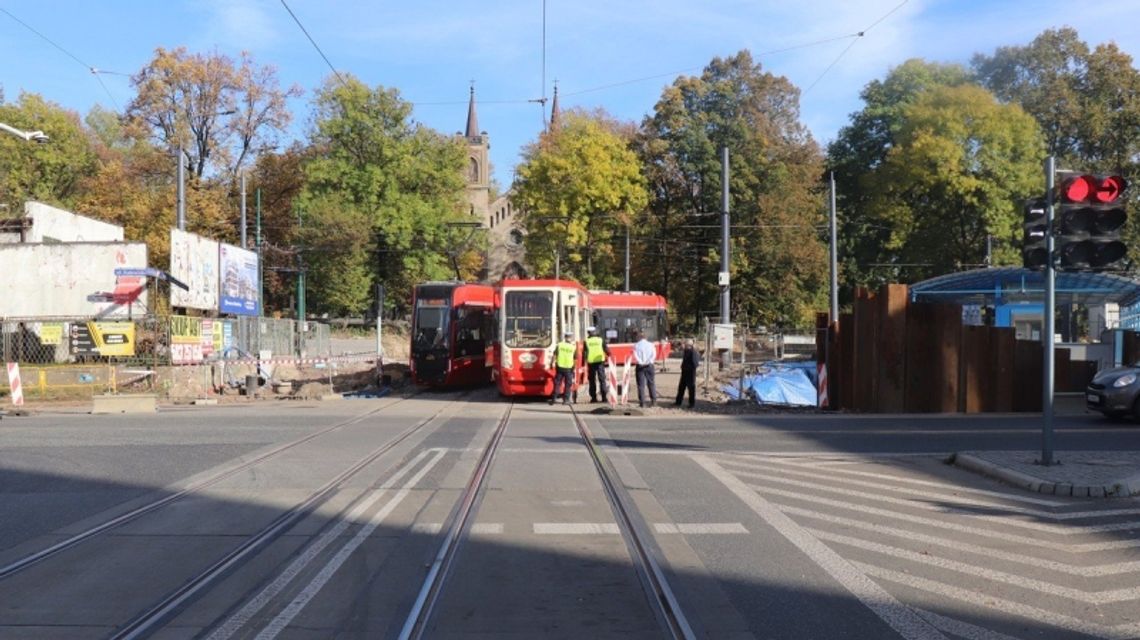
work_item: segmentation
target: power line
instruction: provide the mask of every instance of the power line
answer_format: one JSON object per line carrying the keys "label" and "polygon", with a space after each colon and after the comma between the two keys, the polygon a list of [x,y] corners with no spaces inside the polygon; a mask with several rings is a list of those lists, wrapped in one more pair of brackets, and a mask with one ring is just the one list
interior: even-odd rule
{"label": "power line", "polygon": [[117,112],[119,108],[117,102],[105,84],[99,76],[100,73],[111,73],[109,72],[103,72],[85,62],[69,51],[5,9],[0,6],[0,11],[66,55],[88,70],[91,74],[95,75],[97,80],[107,94]]}
{"label": "power line", "polygon": [[298,18],[284,0],[281,0],[281,3],[323,59],[343,86],[347,86],[347,83],[318,45]]}
{"label": "power line", "polygon": [[869,25],[869,26],[855,34],[856,38],[843,49],[839,54],[801,94],[801,96],[807,93],[819,83],[822,79],[844,56],[854,45],[861,38],[870,30],[885,20],[908,2],[908,0],[903,0],[899,4]]}

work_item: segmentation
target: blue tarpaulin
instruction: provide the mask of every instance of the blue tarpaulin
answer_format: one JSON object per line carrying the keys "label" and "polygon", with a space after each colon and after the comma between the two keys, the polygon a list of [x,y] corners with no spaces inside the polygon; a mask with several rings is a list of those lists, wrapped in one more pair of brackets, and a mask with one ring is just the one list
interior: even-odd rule
{"label": "blue tarpaulin", "polygon": [[[802,366],[785,367],[781,366],[743,377],[743,395],[754,399],[761,404],[775,404],[797,406],[816,406],[817,391],[808,374],[807,368]],[[724,385],[721,390],[732,399],[740,399],[742,395],[739,383],[729,385]]]}

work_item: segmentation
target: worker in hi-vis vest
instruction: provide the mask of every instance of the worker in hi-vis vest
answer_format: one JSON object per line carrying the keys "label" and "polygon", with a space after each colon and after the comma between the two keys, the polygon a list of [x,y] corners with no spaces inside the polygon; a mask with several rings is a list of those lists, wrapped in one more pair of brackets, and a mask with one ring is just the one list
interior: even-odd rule
{"label": "worker in hi-vis vest", "polygon": [[556,345],[555,356],[555,374],[552,397],[548,403],[553,404],[559,395],[559,382],[563,381],[563,404],[569,404],[573,385],[575,366],[577,358],[577,345],[572,331],[566,331],[561,342]]}
{"label": "worker in hi-vis vest", "polygon": [[599,336],[596,327],[592,326],[587,328],[588,336],[585,343],[586,362],[588,369],[590,403],[598,402],[596,391],[600,386],[601,394],[601,401],[605,402],[608,396],[608,387],[605,368],[610,352],[603,338]]}

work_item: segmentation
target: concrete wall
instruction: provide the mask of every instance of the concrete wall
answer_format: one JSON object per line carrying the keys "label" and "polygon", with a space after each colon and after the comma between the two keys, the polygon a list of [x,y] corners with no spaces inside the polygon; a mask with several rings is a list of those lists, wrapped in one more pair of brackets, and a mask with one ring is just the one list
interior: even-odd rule
{"label": "concrete wall", "polygon": [[33,223],[26,241],[32,243],[69,242],[124,242],[124,227],[86,217],[38,202],[26,202],[25,207],[25,216],[32,218]]}
{"label": "concrete wall", "polygon": [[114,318],[127,317],[130,312],[141,316],[146,310],[145,287],[136,301],[129,306],[112,302],[110,294],[146,285],[143,278],[115,278],[115,268],[147,267],[147,246],[142,243],[107,242],[103,243],[85,242],[60,244],[0,244],[0,273],[4,279],[4,295],[0,297],[0,317],[15,318],[46,318],[59,317]]}

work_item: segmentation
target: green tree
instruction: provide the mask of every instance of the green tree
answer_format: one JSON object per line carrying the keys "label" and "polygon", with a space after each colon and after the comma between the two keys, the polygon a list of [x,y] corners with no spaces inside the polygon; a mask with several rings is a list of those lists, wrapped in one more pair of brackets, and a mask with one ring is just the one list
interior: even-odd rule
{"label": "green tree", "polygon": [[[454,277],[449,251],[464,239],[466,230],[450,225],[458,221],[471,222],[463,202],[465,150],[455,138],[446,137],[412,122],[410,104],[402,100],[395,89],[370,88],[351,76],[343,82],[328,81],[316,95],[311,155],[304,166],[306,184],[300,198],[303,222],[299,240],[319,254],[323,246],[336,249],[313,259],[314,271],[311,281],[316,308],[334,312],[361,312],[368,304],[376,279],[385,284],[390,299],[409,300],[411,288],[417,281]],[[337,235],[338,230],[356,233],[351,239]]]}
{"label": "green tree", "polygon": [[5,204],[11,214],[21,213],[25,200],[35,200],[71,209],[81,194],[80,185],[85,178],[94,174],[97,168],[94,140],[83,126],[77,114],[45,100],[37,94],[22,93],[15,103],[0,103],[0,122],[24,131],[42,130],[50,139],[50,144],[30,143],[0,130],[0,203]]}
{"label": "green tree", "polygon": [[637,146],[650,186],[650,215],[636,226],[649,231],[640,235],[639,281],[666,292],[673,308],[673,317],[692,327],[699,323],[702,312],[716,314],[718,291],[716,273],[720,269],[718,216],[722,181],[720,148],[730,149],[732,234],[731,263],[733,317],[773,326],[805,326],[826,301],[827,281],[826,249],[820,238],[824,215],[819,179],[823,161],[818,147],[799,119],[799,92],[787,79],[764,72],[746,50],[731,57],[714,59],[699,77],[681,77],[664,90],[651,116],[644,121]]}
{"label": "green tree", "polygon": [[576,279],[590,287],[619,288],[624,276],[624,254],[615,251],[618,238],[624,238],[625,229],[646,206],[648,198],[637,155],[630,148],[628,140],[617,133],[618,126],[603,113],[589,114],[579,111],[563,112],[559,125],[524,150],[523,161],[516,170],[513,201],[525,214],[527,258],[537,274],[554,274],[555,251],[561,253],[561,276]]}
{"label": "green tree", "polygon": [[836,181],[840,276],[840,299],[845,302],[852,300],[854,287],[875,287],[886,282],[897,282],[904,275],[902,266],[889,266],[894,261],[887,245],[892,230],[870,216],[869,206],[879,188],[877,183],[866,180],[865,176],[882,166],[896,143],[895,138],[903,124],[905,111],[928,89],[941,86],[959,86],[969,81],[968,71],[962,66],[932,63],[913,58],[890,71],[885,79],[871,81],[860,94],[866,106],[851,116],[850,122],[828,147],[828,163]]}
{"label": "green tree", "polygon": [[873,193],[868,212],[870,217],[890,231],[884,246],[892,261],[911,266],[906,272],[913,280],[942,274],[966,265],[977,266],[984,262],[987,235],[995,237],[994,264],[1020,263],[1021,203],[1027,194],[1041,191],[1043,184],[1039,162],[1045,146],[1036,122],[1017,105],[1001,105],[987,90],[973,85],[936,86],[923,92],[905,109],[890,152],[882,165],[864,176],[864,188]]}

